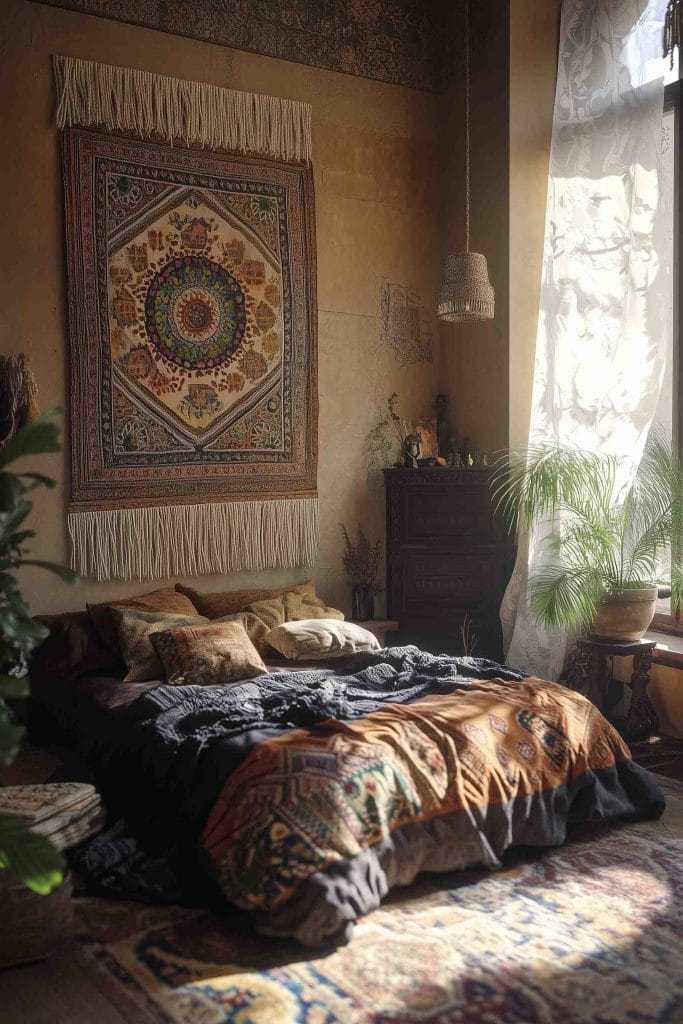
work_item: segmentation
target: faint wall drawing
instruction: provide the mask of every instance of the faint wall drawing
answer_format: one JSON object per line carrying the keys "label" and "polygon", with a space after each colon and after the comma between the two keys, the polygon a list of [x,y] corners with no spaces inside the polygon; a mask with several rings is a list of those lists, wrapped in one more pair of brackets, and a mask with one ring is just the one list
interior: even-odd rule
{"label": "faint wall drawing", "polygon": [[411,363],[431,362],[433,358],[433,335],[424,330],[421,298],[417,292],[405,286],[394,284],[383,278],[380,282],[379,310],[380,328],[380,341],[388,345],[393,351],[397,361],[403,365]]}

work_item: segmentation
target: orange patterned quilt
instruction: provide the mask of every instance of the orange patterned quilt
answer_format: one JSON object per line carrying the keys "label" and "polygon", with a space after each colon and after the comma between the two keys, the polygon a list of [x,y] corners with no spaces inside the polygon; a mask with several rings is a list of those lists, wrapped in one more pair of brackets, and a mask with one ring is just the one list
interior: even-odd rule
{"label": "orange patterned quilt", "polygon": [[[569,790],[592,785],[595,774],[629,760],[630,752],[620,737],[588,700],[560,685],[529,678],[526,682],[478,681],[472,691],[427,696],[407,705],[387,705],[356,721],[330,720],[311,731],[298,728],[258,744],[226,784],[205,826],[203,842],[225,895],[238,907],[271,914],[290,900],[304,880],[342,861],[349,861],[409,825],[441,819],[453,821],[455,833],[472,851],[472,830],[479,833],[482,859],[494,864],[509,844],[552,845],[558,841],[557,815],[547,814],[548,794],[564,812],[559,841],[563,841]],[[498,814],[493,835],[487,832],[488,809],[502,807],[510,826],[502,836]],[[609,801],[596,801],[595,818],[607,816]],[[528,809],[518,824],[520,800]]]}

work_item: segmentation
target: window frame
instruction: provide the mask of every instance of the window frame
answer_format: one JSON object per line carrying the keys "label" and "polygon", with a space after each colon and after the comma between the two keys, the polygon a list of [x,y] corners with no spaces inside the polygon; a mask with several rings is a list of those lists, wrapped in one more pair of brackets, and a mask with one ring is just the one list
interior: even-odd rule
{"label": "window frame", "polygon": [[[683,135],[681,117],[681,107],[683,99],[683,78],[664,86],[664,111],[674,110],[674,134],[673,215],[674,219],[672,276],[673,292],[672,327],[673,331],[672,346],[673,355],[672,372],[673,392],[672,429],[672,443],[683,460],[681,444],[683,440],[683,359],[681,359],[680,346],[683,339],[683,325],[681,321],[683,289],[683,262],[680,257],[680,244],[683,233],[681,219],[683,212],[680,191],[683,162]],[[683,635],[683,614],[679,612],[667,614],[656,612],[650,628],[655,631],[675,635]]]}

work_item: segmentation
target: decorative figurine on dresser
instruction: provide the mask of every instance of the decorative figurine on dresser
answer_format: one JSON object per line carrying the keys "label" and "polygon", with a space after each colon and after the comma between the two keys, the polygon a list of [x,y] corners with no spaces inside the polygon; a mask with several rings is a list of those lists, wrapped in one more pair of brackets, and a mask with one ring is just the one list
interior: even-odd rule
{"label": "decorative figurine on dresser", "polygon": [[502,659],[502,636],[499,615],[500,603],[512,569],[514,550],[502,527],[494,518],[489,485],[492,471],[487,468],[456,468],[436,466],[414,469],[393,467],[385,469],[387,528],[387,615],[400,622],[401,642],[420,642],[427,650],[462,653],[461,629],[466,616],[470,617],[477,656]]}
{"label": "decorative figurine on dresser", "polygon": [[415,433],[411,433],[406,436],[403,444],[404,468],[415,469],[419,468],[418,461],[422,455],[421,440],[419,434]]}

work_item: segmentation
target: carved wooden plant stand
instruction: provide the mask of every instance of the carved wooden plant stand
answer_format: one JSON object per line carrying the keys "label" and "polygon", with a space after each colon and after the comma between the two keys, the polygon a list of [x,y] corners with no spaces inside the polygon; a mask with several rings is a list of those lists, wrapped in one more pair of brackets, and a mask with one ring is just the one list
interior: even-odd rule
{"label": "carved wooden plant stand", "polygon": [[628,684],[633,691],[625,729],[625,737],[630,740],[641,740],[650,736],[658,728],[658,717],[647,692],[652,661],[652,652],[656,645],[655,641],[642,640],[630,642],[617,642],[588,637],[577,640],[577,655],[572,674],[572,684],[575,689],[587,696],[603,711],[611,676],[607,660],[612,657],[633,657],[633,670]]}

